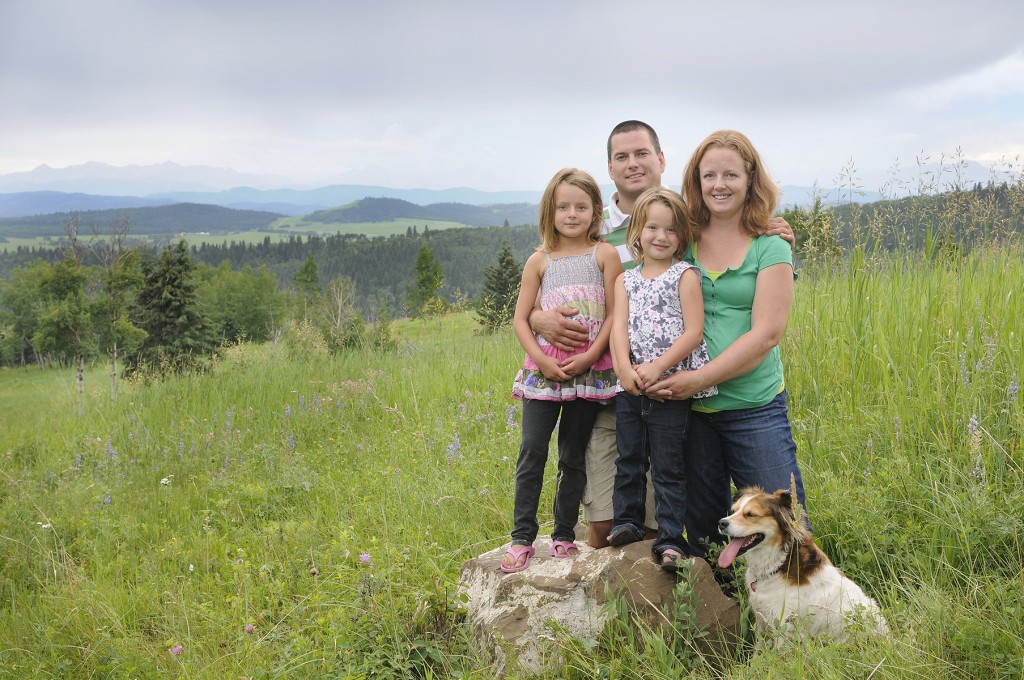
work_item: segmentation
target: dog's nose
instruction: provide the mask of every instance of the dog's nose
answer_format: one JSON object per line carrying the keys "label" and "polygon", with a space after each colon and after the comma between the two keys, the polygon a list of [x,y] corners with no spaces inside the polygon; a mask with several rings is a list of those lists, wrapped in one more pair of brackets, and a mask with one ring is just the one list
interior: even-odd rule
{"label": "dog's nose", "polygon": [[725,533],[726,530],[729,524],[729,518],[724,518],[719,521],[718,526],[720,533]]}

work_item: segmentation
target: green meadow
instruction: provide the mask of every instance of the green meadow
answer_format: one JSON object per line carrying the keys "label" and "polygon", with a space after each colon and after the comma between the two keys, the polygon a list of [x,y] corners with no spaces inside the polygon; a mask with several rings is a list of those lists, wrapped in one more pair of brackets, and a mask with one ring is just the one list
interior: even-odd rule
{"label": "green meadow", "polygon": [[[228,346],[207,373],[121,384],[111,404],[109,366],[90,367],[80,399],[71,372],[25,368],[0,370],[0,677],[137,678],[491,678],[494,672],[469,636],[457,588],[462,563],[508,540],[520,413],[508,390],[523,353],[509,331],[483,336],[468,314],[394,324],[399,349],[385,355],[359,349],[333,356],[294,333],[275,344]],[[710,659],[694,654],[685,617],[669,612],[665,631],[611,623],[594,646],[552,631],[551,654],[562,662],[547,678],[1024,678],[1024,401],[1018,391],[1024,371],[1024,257],[1019,249],[993,247],[966,254],[861,257],[802,270],[783,348],[791,414],[817,539],[835,563],[879,601],[893,631],[886,639],[856,633],[847,641],[744,645],[731,657]],[[541,505],[542,533],[549,526],[554,471],[552,459]]]}
{"label": "green meadow", "polygon": [[409,229],[416,228],[421,234],[426,226],[431,231],[453,228],[461,228],[469,226],[458,222],[438,221],[410,218],[399,218],[385,221],[344,223],[338,222],[321,222],[309,221],[303,216],[282,218],[269,225],[272,229],[304,235],[315,233],[322,236],[338,234],[364,234],[370,237],[379,236],[387,237],[394,235],[406,234]]}

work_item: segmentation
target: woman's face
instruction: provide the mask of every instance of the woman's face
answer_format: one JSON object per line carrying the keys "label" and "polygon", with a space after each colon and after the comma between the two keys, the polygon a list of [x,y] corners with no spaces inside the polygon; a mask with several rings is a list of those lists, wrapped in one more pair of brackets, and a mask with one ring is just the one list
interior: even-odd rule
{"label": "woman's face", "polygon": [[742,157],[732,148],[716,147],[706,151],[699,164],[702,199],[713,217],[722,218],[730,217],[741,214],[749,187],[750,179],[746,171]]}

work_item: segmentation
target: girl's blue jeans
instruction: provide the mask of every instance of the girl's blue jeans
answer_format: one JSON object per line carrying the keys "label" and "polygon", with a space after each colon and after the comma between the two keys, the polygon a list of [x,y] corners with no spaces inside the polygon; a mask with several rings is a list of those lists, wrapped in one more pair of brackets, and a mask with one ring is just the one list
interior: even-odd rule
{"label": "girl's blue jeans", "polygon": [[637,397],[623,390],[616,397],[616,435],[618,454],[613,504],[615,514],[613,529],[623,525],[629,525],[639,539],[644,536],[644,528],[647,472],[650,467],[655,497],[655,515],[658,526],[658,534],[652,550],[659,555],[669,547],[683,554],[686,545],[683,534],[687,495],[684,447],[691,410],[691,400],[682,400],[658,402],[642,394]]}

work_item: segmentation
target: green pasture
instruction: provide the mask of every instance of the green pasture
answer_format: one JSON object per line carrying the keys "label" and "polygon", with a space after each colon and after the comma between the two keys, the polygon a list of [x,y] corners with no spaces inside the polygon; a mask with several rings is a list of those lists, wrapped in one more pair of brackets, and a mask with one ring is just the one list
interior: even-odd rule
{"label": "green pasture", "polygon": [[[81,403],[70,371],[20,368],[0,372],[0,677],[371,678],[492,678],[495,672],[468,635],[457,590],[460,567],[469,559],[508,541],[520,411],[508,392],[523,353],[510,332],[482,336],[469,314],[394,323],[399,347],[386,355],[363,349],[330,356],[318,344],[290,332],[278,344],[227,347],[207,374],[120,384],[117,402],[111,405],[109,371],[102,365],[88,369]],[[886,639],[855,633],[848,641],[746,645],[730,658],[699,658],[687,642],[694,631],[672,613],[669,632],[611,624],[592,647],[552,630],[551,651],[563,664],[544,678],[1024,678],[1024,410],[1018,384],[1024,373],[1024,258],[1019,250],[992,250],[927,262],[919,256],[856,257],[843,264],[802,271],[783,348],[792,420],[817,540],[837,565],[878,599],[893,631]],[[541,504],[542,533],[548,526],[555,474],[553,455]]]}
{"label": "green pasture", "polygon": [[431,231],[465,227],[470,226],[458,222],[436,221],[426,221],[422,219],[402,218],[387,221],[352,223],[325,223],[306,220],[304,216],[280,218],[270,225],[271,229],[305,235],[313,233],[323,236],[338,234],[364,234],[368,236],[381,236],[403,235],[414,226],[421,235],[426,227]]}

